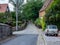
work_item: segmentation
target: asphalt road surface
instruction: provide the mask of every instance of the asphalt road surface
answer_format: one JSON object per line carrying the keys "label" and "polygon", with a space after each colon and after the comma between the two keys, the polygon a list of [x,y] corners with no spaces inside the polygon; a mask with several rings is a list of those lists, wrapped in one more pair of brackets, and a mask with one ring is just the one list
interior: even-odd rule
{"label": "asphalt road surface", "polygon": [[42,30],[37,28],[34,24],[30,23],[31,24],[28,24],[27,28],[25,30],[21,31],[16,31],[12,33],[17,36],[15,37],[13,38],[15,39],[12,39],[7,42],[0,44],[3,45],[44,45],[44,40],[42,36]]}
{"label": "asphalt road surface", "polygon": [[26,34],[24,35],[19,35],[15,38],[5,43],[1,44],[2,45],[36,45],[37,44],[37,40],[38,36],[37,34]]}
{"label": "asphalt road surface", "polygon": [[37,27],[32,24],[28,24],[27,28],[25,30],[21,31],[16,31],[12,33],[17,36],[16,37],[16,38],[13,39],[8,41],[8,42],[3,43],[0,45],[37,45],[38,36],[39,34],[38,33],[38,29],[36,28]]}

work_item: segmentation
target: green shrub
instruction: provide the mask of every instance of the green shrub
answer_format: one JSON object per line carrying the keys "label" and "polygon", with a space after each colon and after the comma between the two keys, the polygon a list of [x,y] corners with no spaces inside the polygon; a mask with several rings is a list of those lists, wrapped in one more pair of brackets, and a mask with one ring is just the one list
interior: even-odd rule
{"label": "green shrub", "polygon": [[44,32],[46,26],[45,19],[44,18],[40,19],[42,18],[37,18],[35,22],[35,23],[37,26],[41,26]]}
{"label": "green shrub", "polygon": [[35,22],[36,25],[40,25],[41,26],[40,22],[40,18],[37,18]]}
{"label": "green shrub", "polygon": [[40,20],[41,25],[43,30],[44,31],[46,27],[45,18],[43,16]]}
{"label": "green shrub", "polygon": [[54,0],[50,6],[49,9],[47,7],[45,18],[46,16],[46,24],[49,25],[47,24],[57,25],[60,31],[60,0]]}
{"label": "green shrub", "polygon": [[[22,21],[18,21],[18,25],[20,26],[24,23],[26,22]],[[12,26],[16,26],[16,21],[12,21]]]}
{"label": "green shrub", "polygon": [[6,14],[4,13],[0,13],[0,23],[5,23],[9,20],[6,18]]}

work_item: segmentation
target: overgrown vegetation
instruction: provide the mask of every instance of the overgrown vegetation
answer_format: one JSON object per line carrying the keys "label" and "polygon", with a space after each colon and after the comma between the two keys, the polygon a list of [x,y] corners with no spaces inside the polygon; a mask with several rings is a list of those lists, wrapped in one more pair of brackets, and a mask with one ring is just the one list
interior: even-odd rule
{"label": "overgrown vegetation", "polygon": [[42,0],[38,0],[34,1],[30,1],[26,4],[24,5],[23,10],[23,14],[25,19],[27,20],[31,20],[35,21],[39,16],[39,11],[43,4]]}
{"label": "overgrown vegetation", "polygon": [[40,19],[41,18],[37,18],[35,22],[35,24],[41,26]]}
{"label": "overgrown vegetation", "polygon": [[10,12],[9,14],[7,13],[0,13],[0,23],[8,23],[12,20],[11,17]]}
{"label": "overgrown vegetation", "polygon": [[42,28],[41,25],[40,19],[41,20],[40,18],[37,18],[35,22],[34,21],[35,25],[39,28]]}
{"label": "overgrown vegetation", "polygon": [[[31,20],[34,21],[37,25],[42,25],[40,24],[40,19],[39,19],[39,10],[42,8],[43,4],[42,0],[36,0],[36,1],[29,1],[27,3],[22,6],[22,5],[20,5],[18,6],[18,25],[21,26],[24,22]],[[10,23],[12,26],[16,26],[16,15],[15,12],[11,12],[11,17],[9,17],[9,18],[12,19],[7,22],[11,21],[11,23]],[[5,14],[0,14],[0,17],[1,17],[0,22],[6,23],[8,19],[8,18],[4,18],[5,16],[4,16]],[[16,4],[15,3],[13,3],[14,2],[14,0],[12,2],[16,9]],[[20,4],[20,2],[18,0],[19,4]],[[3,18],[2,15],[3,15]],[[22,3],[21,3],[22,4]],[[12,17],[12,18],[11,17]],[[35,21],[36,20],[36,21]]]}
{"label": "overgrown vegetation", "polygon": [[47,14],[45,15],[46,19],[46,23],[48,24],[52,24],[57,25],[60,30],[60,0],[54,0],[54,1],[46,11]]}
{"label": "overgrown vegetation", "polygon": [[[18,16],[19,17],[18,20],[18,25],[20,26],[25,22],[26,22],[23,17],[23,15],[22,17],[20,13]],[[12,18],[12,26],[16,26],[16,16],[15,12],[11,12]]]}

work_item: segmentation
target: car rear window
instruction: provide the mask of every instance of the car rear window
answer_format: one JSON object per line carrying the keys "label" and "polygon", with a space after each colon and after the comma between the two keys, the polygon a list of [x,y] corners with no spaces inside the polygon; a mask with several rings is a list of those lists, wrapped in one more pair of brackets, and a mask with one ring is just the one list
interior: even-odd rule
{"label": "car rear window", "polygon": [[49,26],[49,29],[57,29],[57,27],[55,26]]}

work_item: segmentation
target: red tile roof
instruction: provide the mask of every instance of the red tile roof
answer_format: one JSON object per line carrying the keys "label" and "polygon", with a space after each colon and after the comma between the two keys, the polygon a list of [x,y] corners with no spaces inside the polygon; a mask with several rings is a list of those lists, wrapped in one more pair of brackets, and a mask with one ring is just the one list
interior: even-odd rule
{"label": "red tile roof", "polygon": [[40,10],[40,12],[45,10],[51,3],[53,0],[45,0],[45,2],[43,6]]}
{"label": "red tile roof", "polygon": [[6,12],[8,4],[0,4],[0,13],[2,13]]}

